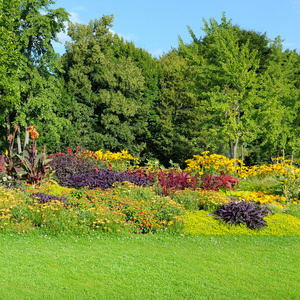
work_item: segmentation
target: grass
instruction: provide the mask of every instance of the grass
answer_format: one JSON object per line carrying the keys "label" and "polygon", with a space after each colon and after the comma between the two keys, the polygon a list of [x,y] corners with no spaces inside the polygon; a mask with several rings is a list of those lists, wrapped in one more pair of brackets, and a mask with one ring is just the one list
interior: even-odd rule
{"label": "grass", "polygon": [[89,236],[42,236],[15,234],[0,234],[0,299],[299,299],[300,281],[300,243],[298,237],[235,237],[148,235],[121,236],[111,235]]}

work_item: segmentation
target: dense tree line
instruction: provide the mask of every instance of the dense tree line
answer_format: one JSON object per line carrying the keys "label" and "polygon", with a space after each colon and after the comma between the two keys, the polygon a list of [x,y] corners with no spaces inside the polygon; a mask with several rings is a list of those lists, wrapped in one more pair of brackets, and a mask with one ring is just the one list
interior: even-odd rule
{"label": "dense tree line", "polygon": [[97,20],[91,20],[88,25],[69,23],[68,32],[72,42],[66,43],[66,52],[61,58],[54,50],[52,44],[68,19],[68,14],[63,8],[51,9],[52,0],[17,0],[5,1],[1,0],[0,8],[0,150],[7,150],[7,137],[13,124],[17,123],[21,126],[18,135],[18,148],[21,152],[28,142],[27,127],[34,124],[41,133],[40,146],[47,143],[48,151],[63,151],[69,146],[74,147],[79,146],[91,150],[103,150],[118,151],[124,149],[144,160],[157,158],[166,166],[170,159],[181,164],[193,155],[206,150],[243,160],[248,164],[267,162],[273,157],[284,155],[297,159],[300,155],[299,130],[300,115],[299,78],[300,58],[296,51],[283,50],[280,36],[271,42],[265,34],[243,29],[226,19],[225,13],[219,24],[215,19],[203,20],[205,36],[197,38],[190,27],[191,43],[185,43],[180,38],[178,47],[158,58],[154,58],[146,51],[112,33],[113,16],[104,16]]}

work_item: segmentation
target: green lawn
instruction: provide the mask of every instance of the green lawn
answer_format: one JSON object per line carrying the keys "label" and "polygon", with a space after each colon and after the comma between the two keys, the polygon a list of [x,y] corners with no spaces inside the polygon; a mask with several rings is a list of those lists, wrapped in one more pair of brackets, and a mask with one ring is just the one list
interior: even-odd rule
{"label": "green lawn", "polygon": [[296,237],[255,237],[147,236],[90,236],[80,237],[62,236],[58,237],[0,234],[0,299],[261,299],[300,299],[300,239]]}

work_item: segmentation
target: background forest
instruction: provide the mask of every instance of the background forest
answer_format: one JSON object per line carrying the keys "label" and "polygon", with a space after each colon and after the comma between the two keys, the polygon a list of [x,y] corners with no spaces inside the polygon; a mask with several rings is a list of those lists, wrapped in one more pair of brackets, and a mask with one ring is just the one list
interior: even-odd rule
{"label": "background forest", "polygon": [[28,142],[27,128],[33,124],[41,134],[38,142],[41,149],[46,143],[48,152],[64,151],[69,147],[74,149],[78,146],[94,151],[101,149],[115,152],[125,149],[142,161],[157,159],[167,167],[170,159],[182,165],[187,158],[206,150],[233,158],[239,158],[248,165],[269,163],[272,157],[285,156],[299,162],[300,152],[299,130],[300,118],[300,55],[295,51],[283,50],[281,38],[270,40],[265,34],[240,28],[224,15],[219,23],[216,19],[203,20],[204,37],[196,37],[192,29],[188,27],[192,42],[187,44],[179,38],[178,47],[155,59],[146,51],[112,33],[113,16],[104,16],[85,25],[69,23],[68,34],[73,41],[66,43],[66,52],[62,57],[54,51],[52,44],[69,19],[68,13],[63,8],[51,9],[52,0],[12,0],[0,2],[0,153],[9,148],[7,138],[13,130],[16,123],[20,126],[17,136],[18,149],[20,153]]}

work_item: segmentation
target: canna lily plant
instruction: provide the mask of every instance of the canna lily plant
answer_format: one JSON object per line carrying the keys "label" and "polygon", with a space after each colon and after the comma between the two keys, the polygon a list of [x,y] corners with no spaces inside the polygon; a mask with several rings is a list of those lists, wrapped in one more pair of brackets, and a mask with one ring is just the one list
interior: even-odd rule
{"label": "canna lily plant", "polygon": [[46,158],[46,144],[42,150],[38,155],[36,145],[36,140],[39,136],[39,133],[36,131],[35,126],[29,126],[29,130],[27,132],[31,134],[31,138],[33,142],[33,146],[28,146],[22,153],[17,155],[19,157],[22,170],[18,172],[18,176],[22,177],[23,176],[25,177],[27,182],[31,184],[40,184],[42,181],[51,179],[55,172],[52,170],[50,165],[52,160],[51,158],[49,159]]}

